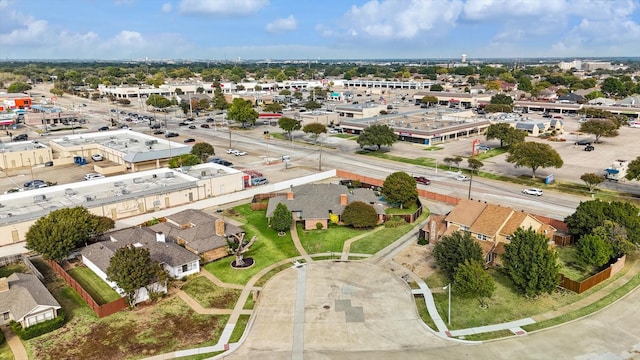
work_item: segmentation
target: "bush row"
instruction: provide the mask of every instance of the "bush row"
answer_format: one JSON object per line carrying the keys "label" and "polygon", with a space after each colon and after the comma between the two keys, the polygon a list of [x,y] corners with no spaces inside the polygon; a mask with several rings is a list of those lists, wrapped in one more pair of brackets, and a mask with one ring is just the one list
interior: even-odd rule
{"label": "bush row", "polygon": [[65,323],[65,317],[63,312],[59,310],[58,315],[56,318],[39,323],[23,329],[20,323],[13,321],[9,324],[13,332],[18,335],[21,339],[26,340],[34,338],[62,327]]}

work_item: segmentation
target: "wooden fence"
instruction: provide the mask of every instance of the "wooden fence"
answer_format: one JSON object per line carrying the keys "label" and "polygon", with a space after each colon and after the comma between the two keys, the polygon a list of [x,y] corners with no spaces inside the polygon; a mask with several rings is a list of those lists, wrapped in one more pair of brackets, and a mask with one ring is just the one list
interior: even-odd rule
{"label": "wooden fence", "polygon": [[64,279],[67,284],[73,288],[96,314],[100,318],[108,316],[126,308],[127,308],[127,301],[122,297],[112,302],[102,305],[98,305],[88,292],[55,261],[47,260],[48,263],[54,271]]}
{"label": "wooden fence", "polygon": [[614,275],[618,272],[624,267],[626,256],[622,256],[622,257],[605,269],[590,277],[580,282],[575,281],[568,278],[561,274],[561,281],[560,286],[568,290],[575,292],[579,294],[608,279]]}
{"label": "wooden fence", "polygon": [[23,254],[14,254],[16,255],[11,255],[0,257],[0,268],[11,264],[20,262],[24,263],[27,268],[29,269],[30,273],[36,276],[42,281],[44,278],[40,272],[32,263],[28,257]]}

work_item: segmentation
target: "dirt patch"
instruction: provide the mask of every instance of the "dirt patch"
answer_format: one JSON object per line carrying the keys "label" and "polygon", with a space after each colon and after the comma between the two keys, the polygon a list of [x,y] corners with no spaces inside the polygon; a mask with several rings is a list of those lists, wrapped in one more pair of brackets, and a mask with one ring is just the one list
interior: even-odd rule
{"label": "dirt patch", "polygon": [[398,255],[395,256],[393,260],[398,264],[407,269],[413,272],[423,279],[427,278],[436,271],[434,267],[435,261],[431,254],[432,246],[428,245],[419,245],[414,242],[401,251]]}

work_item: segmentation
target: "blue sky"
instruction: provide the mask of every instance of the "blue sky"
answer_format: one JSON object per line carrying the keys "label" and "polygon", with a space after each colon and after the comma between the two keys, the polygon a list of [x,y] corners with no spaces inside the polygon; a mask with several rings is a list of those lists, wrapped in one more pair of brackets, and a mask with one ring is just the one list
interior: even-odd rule
{"label": "blue sky", "polygon": [[492,57],[595,57],[640,56],[640,0],[383,0],[361,1],[336,0],[7,0],[0,0],[0,58],[5,59],[94,59],[117,60],[146,58],[153,59],[370,59],[393,58],[459,58],[461,54],[467,54],[469,59]]}

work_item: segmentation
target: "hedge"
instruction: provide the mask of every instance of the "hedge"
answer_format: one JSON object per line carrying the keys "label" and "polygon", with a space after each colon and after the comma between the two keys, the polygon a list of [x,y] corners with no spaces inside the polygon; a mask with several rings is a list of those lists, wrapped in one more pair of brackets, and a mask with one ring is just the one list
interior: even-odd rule
{"label": "hedge", "polygon": [[66,320],[63,312],[59,310],[59,314],[56,318],[39,323],[23,329],[20,323],[13,321],[10,324],[12,331],[19,336],[22,340],[26,340],[34,338],[57,329],[64,325]]}

